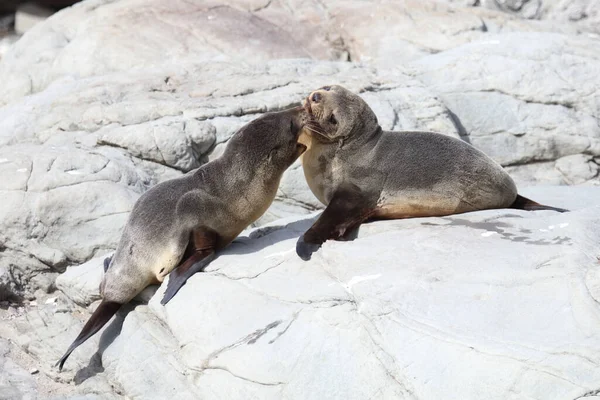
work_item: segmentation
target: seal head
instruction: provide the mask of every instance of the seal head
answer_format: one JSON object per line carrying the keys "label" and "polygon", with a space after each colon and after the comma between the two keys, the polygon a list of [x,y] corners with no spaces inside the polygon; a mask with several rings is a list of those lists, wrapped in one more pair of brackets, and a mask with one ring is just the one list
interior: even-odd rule
{"label": "seal head", "polygon": [[375,113],[361,97],[338,85],[325,86],[310,93],[304,102],[304,106],[310,118],[306,126],[316,140],[333,142],[341,140],[345,141],[354,138],[365,139],[381,130]]}

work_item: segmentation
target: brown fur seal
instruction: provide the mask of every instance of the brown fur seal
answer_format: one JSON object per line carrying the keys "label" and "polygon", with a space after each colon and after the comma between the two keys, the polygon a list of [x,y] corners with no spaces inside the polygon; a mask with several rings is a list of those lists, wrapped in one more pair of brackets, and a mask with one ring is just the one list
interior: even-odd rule
{"label": "brown fur seal", "polygon": [[171,273],[162,304],[168,302],[192,274],[201,270],[244,229],[263,214],[274,200],[282,174],[307,148],[296,141],[307,116],[302,106],[285,111],[269,113],[245,125],[231,138],[221,157],[181,177],[160,183],[146,192],[135,204],[113,257],[104,261],[105,274],[100,286],[102,301],[65,354],[57,363],[60,369],[72,351],[103,327],[122,305],[128,302],[149,285],[162,282],[167,274]]}
{"label": "brown fur seal", "polygon": [[390,219],[447,215],[479,210],[510,207],[531,210],[547,209],[561,211],[565,210],[541,205],[518,195],[515,183],[502,167],[482,152],[464,141],[433,132],[383,132],[371,107],[357,95],[340,86],[326,86],[309,94],[304,106],[311,117],[299,141],[306,142],[309,148],[302,156],[303,169],[310,189],[326,208],[315,223],[297,242],[297,254],[306,261],[327,239],[342,239],[367,219]]}

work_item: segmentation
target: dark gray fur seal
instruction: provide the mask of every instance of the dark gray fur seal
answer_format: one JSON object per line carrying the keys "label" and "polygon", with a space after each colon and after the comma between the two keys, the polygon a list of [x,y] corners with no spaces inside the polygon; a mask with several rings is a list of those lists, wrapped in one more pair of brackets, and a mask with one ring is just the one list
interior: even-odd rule
{"label": "dark gray fur seal", "polygon": [[57,363],[60,369],[72,351],[103,327],[122,305],[128,302],[149,285],[162,282],[170,272],[170,277],[162,304],[170,300],[192,274],[201,270],[244,229],[261,216],[274,200],[282,174],[307,148],[296,141],[307,116],[302,106],[285,111],[269,113],[252,121],[240,129],[230,140],[221,157],[181,177],[160,183],[146,192],[135,204],[113,257],[104,261],[105,274],[100,286],[102,301],[65,354]]}
{"label": "dark gray fur seal", "polygon": [[309,147],[302,157],[304,173],[311,191],[327,207],[315,223],[297,242],[297,254],[306,261],[327,239],[346,239],[347,235],[367,219],[391,219],[447,215],[479,210],[510,207],[528,210],[548,209],[562,212],[567,210],[544,206],[518,195],[515,183],[502,167],[482,152],[464,141],[433,132],[386,132],[382,130],[373,111],[361,97],[340,86],[327,86],[311,93],[305,101],[305,107],[311,116],[300,139]]}

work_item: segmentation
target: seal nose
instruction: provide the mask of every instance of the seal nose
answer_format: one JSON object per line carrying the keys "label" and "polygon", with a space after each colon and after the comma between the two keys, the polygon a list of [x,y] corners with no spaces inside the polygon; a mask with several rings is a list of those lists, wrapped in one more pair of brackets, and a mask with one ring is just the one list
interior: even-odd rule
{"label": "seal nose", "polygon": [[314,92],[311,97],[311,99],[314,103],[318,103],[321,99],[321,95],[317,92]]}

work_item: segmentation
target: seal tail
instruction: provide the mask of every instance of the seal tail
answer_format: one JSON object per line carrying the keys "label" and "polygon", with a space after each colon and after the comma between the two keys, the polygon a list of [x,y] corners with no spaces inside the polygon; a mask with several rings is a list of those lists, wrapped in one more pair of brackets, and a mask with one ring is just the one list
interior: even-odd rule
{"label": "seal tail", "polygon": [[59,366],[59,371],[61,371],[66,360],[75,349],[100,330],[115,314],[121,306],[122,304],[110,301],[103,300],[84,326],[80,333],[75,340],[70,346],[66,352],[54,366]]}
{"label": "seal tail", "polygon": [[567,212],[570,210],[549,206],[540,204],[534,201],[520,195],[517,195],[516,199],[509,208],[527,210],[527,211],[544,210],[551,210],[559,212]]}

